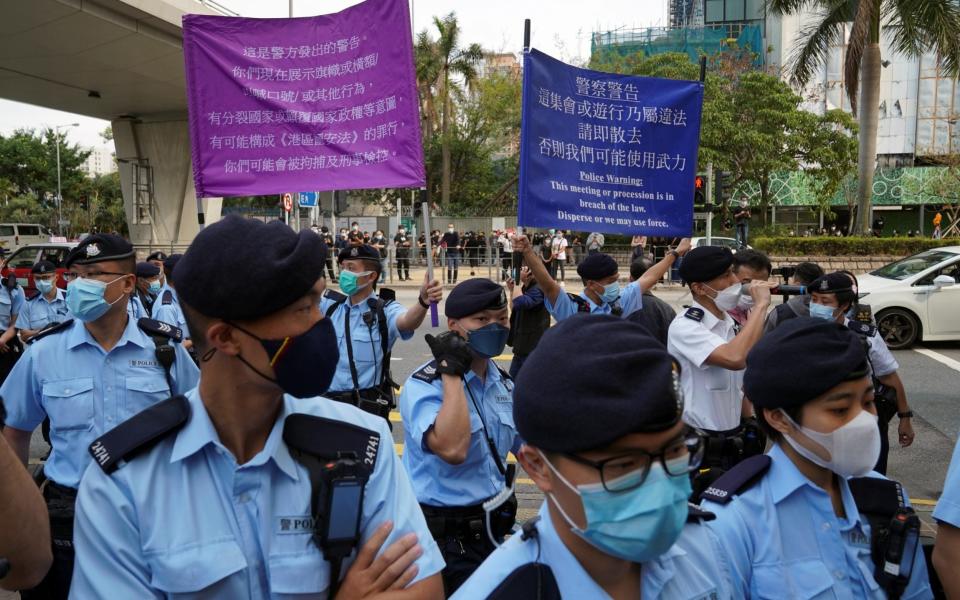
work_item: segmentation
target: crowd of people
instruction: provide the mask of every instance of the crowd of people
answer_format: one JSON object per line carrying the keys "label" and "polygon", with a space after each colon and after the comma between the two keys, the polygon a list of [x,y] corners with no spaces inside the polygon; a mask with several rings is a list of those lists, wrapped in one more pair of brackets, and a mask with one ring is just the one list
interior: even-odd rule
{"label": "crowd of people", "polygon": [[[461,252],[470,268],[470,248],[453,226],[435,236],[447,262],[438,279],[424,278],[410,307],[382,286],[388,240],[383,231],[295,232],[284,225],[229,216],[201,231],[184,255],[152,254],[140,263],[129,241],[107,233],[88,236],[67,256],[64,294],[48,264],[34,267],[38,296],[25,301],[14,282],[0,290],[0,319],[24,346],[0,386],[5,418],[0,455],[0,586],[24,589],[23,598],[266,597],[393,598],[933,598],[936,585],[918,542],[919,523],[902,485],[885,477],[887,426],[897,416],[897,442],[905,448],[915,440],[906,391],[851,272],[824,273],[815,263],[798,264],[792,278],[811,292],[772,308],[771,261],[760,252],[679,243],[656,262],[638,237],[626,286],[599,232],[585,237],[578,262],[563,231],[482,237],[503,245],[505,284],[482,277],[458,281]],[[942,532],[932,559],[947,594],[960,594],[960,448],[935,514]],[[424,336],[431,357],[398,386],[391,373],[392,348],[421,328],[431,304],[442,304],[445,328]],[[537,518],[517,523],[518,465],[545,497]],[[693,297],[679,314],[654,294],[657,284],[675,268]],[[31,436],[38,427],[47,431],[51,449],[35,484],[26,472]],[[403,428],[403,458],[394,453],[390,416],[397,409]],[[391,240],[409,261],[416,243],[401,227]],[[584,287],[577,295],[559,284],[574,271]],[[497,363],[509,344],[514,352],[508,372]]]}

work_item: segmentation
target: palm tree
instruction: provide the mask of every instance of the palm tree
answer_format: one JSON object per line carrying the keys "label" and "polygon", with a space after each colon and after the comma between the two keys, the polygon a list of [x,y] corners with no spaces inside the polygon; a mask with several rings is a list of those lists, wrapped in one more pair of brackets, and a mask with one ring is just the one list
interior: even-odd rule
{"label": "palm tree", "polygon": [[469,89],[477,77],[477,64],[483,59],[483,52],[479,44],[471,44],[465,48],[460,47],[460,28],[454,12],[442,17],[434,17],[434,24],[439,36],[437,40],[431,40],[427,31],[421,32],[417,38],[417,75],[423,101],[425,133],[431,132],[436,123],[437,109],[435,105],[439,104],[442,166],[441,193],[441,205],[448,206],[450,198],[451,166],[451,124],[454,117],[453,99],[461,95],[460,83]]}
{"label": "palm tree", "polygon": [[870,230],[869,213],[875,167],[881,71],[880,32],[887,33],[891,48],[897,53],[916,58],[927,52],[937,52],[941,69],[946,76],[953,77],[960,75],[960,8],[955,0],[767,0],[769,9],[776,14],[784,15],[799,12],[808,8],[819,9],[818,19],[802,31],[790,60],[791,83],[802,88],[825,61],[830,47],[843,44],[847,23],[851,24],[844,68],[844,87],[853,111],[857,116],[858,88],[862,109],[860,113],[857,202],[857,233],[864,234]]}

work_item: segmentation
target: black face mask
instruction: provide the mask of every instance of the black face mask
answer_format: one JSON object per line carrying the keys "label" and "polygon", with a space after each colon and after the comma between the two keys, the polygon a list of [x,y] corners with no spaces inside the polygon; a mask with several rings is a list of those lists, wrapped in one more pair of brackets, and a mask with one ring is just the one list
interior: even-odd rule
{"label": "black face mask", "polygon": [[255,368],[238,354],[237,358],[249,368],[265,379],[277,385],[285,392],[297,398],[309,398],[319,396],[326,392],[334,376],[339,358],[339,352],[336,334],[330,319],[323,318],[304,334],[279,340],[264,340],[235,324],[229,323],[260,342],[269,357],[276,379],[269,377]]}

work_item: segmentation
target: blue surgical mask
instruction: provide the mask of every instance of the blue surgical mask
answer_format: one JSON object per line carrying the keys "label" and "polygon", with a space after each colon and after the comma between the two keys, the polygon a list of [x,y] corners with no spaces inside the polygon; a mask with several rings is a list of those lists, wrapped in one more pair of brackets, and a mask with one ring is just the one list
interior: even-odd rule
{"label": "blue surgical mask", "polygon": [[359,273],[355,273],[343,270],[338,274],[338,283],[340,288],[346,295],[351,296],[355,294],[362,289],[368,286],[372,282],[368,282],[362,285],[362,286],[358,284],[358,278],[370,275],[373,271],[366,271]]}
{"label": "blue surgical mask", "polygon": [[818,318],[830,321],[834,321],[834,307],[827,306],[811,301],[809,307],[809,312],[811,317]]}
{"label": "blue surgical mask", "polygon": [[47,294],[53,289],[54,285],[53,281],[36,279],[35,281],[35,285],[38,291],[42,294]]}
{"label": "blue surgical mask", "polygon": [[[688,515],[688,497],[693,492],[689,475],[670,476],[659,462],[654,462],[642,485],[622,492],[609,492],[599,483],[574,486],[541,454],[547,465],[567,487],[580,496],[586,519],[586,528],[580,528],[569,517],[552,494],[553,504],[576,534],[606,554],[636,563],[644,563],[663,555],[680,536]],[[681,470],[689,464],[689,457],[673,459],[683,464],[677,468]],[[640,473],[636,472],[623,477],[640,477]]]}
{"label": "blue surgical mask", "polygon": [[467,343],[474,352],[479,355],[490,358],[500,355],[504,350],[509,334],[509,329],[498,323],[492,323],[485,326],[472,330],[464,330],[467,335]]}
{"label": "blue surgical mask", "polygon": [[601,297],[605,303],[612,304],[618,300],[621,294],[621,287],[619,281],[615,281],[604,286],[604,291],[601,295]]}
{"label": "blue surgical mask", "polygon": [[157,295],[162,287],[161,281],[157,280],[149,284],[148,289],[149,293],[153,295]]}
{"label": "blue surgical mask", "polygon": [[80,278],[74,281],[68,286],[66,296],[66,304],[72,316],[83,322],[92,322],[104,315],[112,305],[126,297],[123,293],[114,302],[107,302],[103,296],[108,285],[123,278],[119,277],[108,283],[92,279]]}

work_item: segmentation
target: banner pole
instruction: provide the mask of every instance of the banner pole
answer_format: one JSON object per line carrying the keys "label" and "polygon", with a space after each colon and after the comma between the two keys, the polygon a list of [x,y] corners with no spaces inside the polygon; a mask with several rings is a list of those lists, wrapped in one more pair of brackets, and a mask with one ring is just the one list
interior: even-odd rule
{"label": "banner pole", "polygon": [[[428,203],[426,201],[426,188],[420,188],[420,194],[421,206],[423,221],[427,266],[427,278],[430,283],[434,280],[432,254],[432,245],[430,223],[430,215]],[[430,301],[431,327],[438,327],[439,323],[437,303],[434,301]]]}
{"label": "banner pole", "polygon": [[[522,253],[512,252],[511,258],[520,260],[512,261],[513,279],[515,283],[520,283],[520,273],[523,260]],[[524,34],[523,51],[525,55],[530,51],[531,38],[531,19],[524,19]],[[521,234],[522,229],[518,220],[514,235],[515,238]]]}
{"label": "banner pole", "polygon": [[529,51],[530,47],[531,39],[531,19],[524,19],[524,39],[523,46],[524,52]]}

